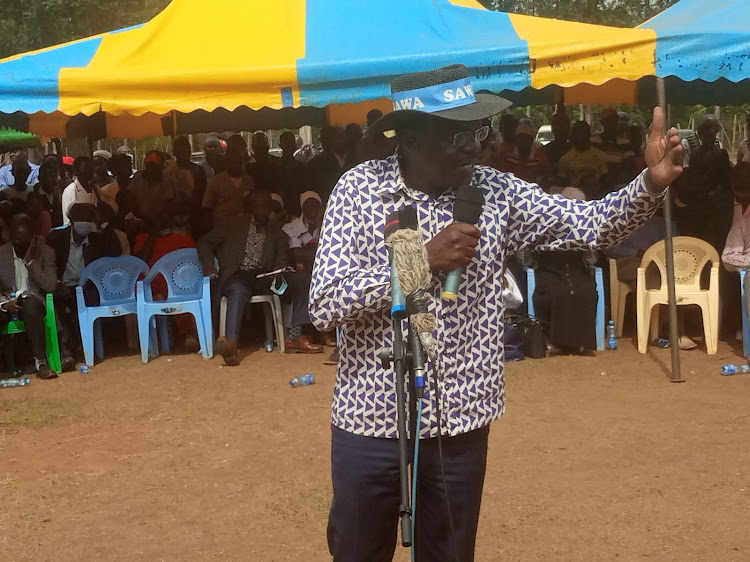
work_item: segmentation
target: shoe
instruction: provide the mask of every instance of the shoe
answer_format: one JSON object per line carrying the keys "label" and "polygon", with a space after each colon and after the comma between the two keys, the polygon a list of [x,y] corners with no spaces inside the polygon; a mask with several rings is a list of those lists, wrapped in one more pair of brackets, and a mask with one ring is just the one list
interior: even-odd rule
{"label": "shoe", "polygon": [[336,339],[335,334],[334,332],[325,332],[323,333],[323,337],[324,345],[327,347],[337,347],[337,343]]}
{"label": "shoe", "polygon": [[692,350],[697,348],[697,343],[689,337],[685,336],[681,336],[678,341],[678,346],[680,350]]}
{"label": "shoe", "polygon": [[230,339],[223,337],[218,337],[215,348],[217,354],[221,355],[224,359],[226,365],[231,366],[235,366],[239,364],[239,361],[237,357],[237,345],[235,340]]}
{"label": "shoe", "polygon": [[339,349],[335,349],[332,353],[324,362],[325,365],[338,365],[340,357]]}
{"label": "shoe", "polygon": [[323,353],[324,349],[321,345],[314,344],[305,336],[303,336],[294,341],[287,340],[285,344],[285,352],[289,353],[316,354]]}
{"label": "shoe", "polygon": [[61,359],[61,370],[64,372],[70,372],[75,370],[76,366],[76,362],[73,357],[68,355]]}
{"label": "shoe", "polygon": [[35,358],[35,362],[36,376],[41,379],[46,380],[57,378],[57,373],[53,372],[45,360]]}
{"label": "shoe", "polygon": [[195,353],[199,352],[201,348],[200,343],[197,337],[191,335],[186,337],[183,343],[184,350],[188,353]]}

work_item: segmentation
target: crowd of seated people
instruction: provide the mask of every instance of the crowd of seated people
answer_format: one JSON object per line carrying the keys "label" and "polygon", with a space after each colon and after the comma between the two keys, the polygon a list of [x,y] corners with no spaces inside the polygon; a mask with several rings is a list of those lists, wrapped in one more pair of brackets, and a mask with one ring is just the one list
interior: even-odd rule
{"label": "crowd of seated people", "polygon": [[[126,147],[113,153],[100,149],[92,155],[63,160],[55,154],[45,155],[38,166],[29,162],[26,150],[12,150],[9,164],[0,169],[0,253],[9,265],[0,272],[0,326],[16,316],[26,321],[26,333],[17,340],[24,341],[40,378],[54,377],[45,357],[43,320],[47,293],[54,295],[62,368],[68,372],[83,358],[78,318],[76,291],[83,269],[98,258],[134,254],[151,267],[162,257],[177,249],[196,248],[206,275],[212,277],[212,304],[216,333],[222,296],[228,300],[225,336],[217,338],[216,349],[228,366],[239,364],[238,342],[246,305],[254,295],[271,293],[273,284],[285,306],[285,347],[289,353],[323,353],[324,345],[335,346],[334,334],[318,334],[310,325],[307,302],[313,264],[326,201],[341,174],[363,159],[395,149],[387,137],[362,135],[361,127],[325,127],[321,132],[321,151],[307,150],[292,132],[281,134],[282,157],[271,155],[267,136],[261,132],[253,134],[249,149],[242,135],[233,135],[224,142],[211,134],[205,139],[204,158],[198,163],[192,162],[192,147],[186,136],[174,139],[172,154],[153,151],[146,153],[141,171],[134,171],[133,159]],[[174,316],[174,335],[185,352],[195,352],[200,348],[195,323],[189,314]],[[151,284],[155,300],[167,298],[167,284],[158,278]],[[96,288],[90,282],[83,287],[86,305],[98,304]],[[282,269],[283,276],[257,276]]]}
{"label": "crowd of seated people", "polygon": [[[586,121],[571,122],[563,109],[551,117],[554,140],[543,147],[533,140],[534,129],[529,120],[506,114],[500,117],[498,134],[491,133],[482,145],[480,160],[529,182],[537,183],[549,193],[559,193],[569,186],[580,189],[587,200],[598,199],[624,186],[645,169],[643,128],[630,122],[628,115],[607,107],[599,117],[601,131],[592,134],[591,127]],[[699,123],[695,143],[685,151],[685,170],[672,189],[674,232],[706,241],[723,257],[724,266],[720,270],[720,287],[724,332],[733,334],[740,322],[739,283],[731,271],[750,268],[750,232],[745,215],[750,184],[750,174],[743,161],[750,167],[749,141],[742,141],[738,155],[738,165],[733,168],[727,152],[717,140],[721,125],[714,115],[706,115]],[[540,269],[541,285],[537,282],[537,296],[541,305],[536,307],[544,321],[548,337],[557,347],[573,349],[588,348],[592,339],[576,341],[571,345],[559,338],[560,333],[549,315],[556,311],[558,319],[571,293],[556,295],[548,286],[560,287],[574,277],[570,272],[563,282],[545,283],[549,267],[571,271],[572,265],[585,274],[578,257],[571,263],[543,263],[538,255],[534,264]],[[659,214],[617,247],[605,252],[616,260],[620,280],[634,287],[636,274],[643,251],[665,237],[664,218]],[[698,316],[680,311],[679,317],[680,348],[691,349],[697,346],[687,333]],[[591,275],[583,274],[576,278],[574,292],[591,294]],[[519,262],[529,266],[528,256],[522,255],[510,258],[518,272]],[[597,265],[609,267],[601,255]],[[552,262],[563,260],[562,256],[550,256]],[[550,308],[550,294],[557,303]],[[582,310],[589,310],[588,306],[580,305]]]}

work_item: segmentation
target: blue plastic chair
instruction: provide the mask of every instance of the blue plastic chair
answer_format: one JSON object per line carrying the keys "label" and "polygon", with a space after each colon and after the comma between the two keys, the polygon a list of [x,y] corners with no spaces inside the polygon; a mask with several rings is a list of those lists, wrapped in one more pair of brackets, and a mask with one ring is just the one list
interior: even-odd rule
{"label": "blue plastic chair", "polygon": [[[140,276],[148,273],[148,265],[136,256],[127,256],[106,257],[96,260],[85,267],[81,273],[76,292],[78,309],[79,325],[86,363],[89,367],[94,365],[94,349],[96,349],[96,357],[103,358],[103,342],[100,323],[96,320],[105,317],[118,317],[137,313],[137,305],[135,293],[136,282]],[[83,288],[88,281],[92,282],[98,291],[100,301],[98,306],[87,306],[85,302]]]}
{"label": "blue plastic chair", "polygon": [[[149,354],[148,343],[155,340],[156,327],[155,316],[168,316],[188,313],[194,316],[203,357],[209,360],[213,355],[213,331],[211,313],[210,286],[210,277],[204,277],[196,249],[189,248],[175,251],[164,256],[155,263],[145,279],[137,282],[137,311],[143,363],[147,363]],[[165,278],[168,288],[168,295],[166,301],[154,301],[151,289],[151,283],[160,273]],[[150,351],[153,357],[158,356],[158,349],[154,349]]]}
{"label": "blue plastic chair", "polygon": [[[598,297],[595,327],[596,331],[597,351],[603,351],[605,348],[605,299],[602,268],[598,267],[590,266],[590,268],[595,277],[596,289]],[[533,268],[527,268],[527,304],[529,317],[535,318],[535,311],[533,297],[535,289],[535,274]]]}
{"label": "blue plastic chair", "polygon": [[750,357],[750,323],[748,320],[748,313],[747,304],[745,298],[745,293],[744,282],[746,271],[744,270],[740,270],[741,305],[742,307],[742,323],[743,345],[743,354],[745,358]]}

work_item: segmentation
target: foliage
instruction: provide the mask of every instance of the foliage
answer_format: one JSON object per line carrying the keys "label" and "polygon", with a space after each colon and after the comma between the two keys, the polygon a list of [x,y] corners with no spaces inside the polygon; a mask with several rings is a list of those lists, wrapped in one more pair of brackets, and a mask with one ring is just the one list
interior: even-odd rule
{"label": "foliage", "polygon": [[146,22],[166,7],[170,0],[24,0],[24,2],[5,2],[0,20],[0,58],[69,41]]}
{"label": "foliage", "polygon": [[643,22],[674,4],[678,0],[550,0],[543,2],[536,0],[479,0],[485,7],[497,11],[519,13],[529,15],[583,22],[624,27],[634,27]]}

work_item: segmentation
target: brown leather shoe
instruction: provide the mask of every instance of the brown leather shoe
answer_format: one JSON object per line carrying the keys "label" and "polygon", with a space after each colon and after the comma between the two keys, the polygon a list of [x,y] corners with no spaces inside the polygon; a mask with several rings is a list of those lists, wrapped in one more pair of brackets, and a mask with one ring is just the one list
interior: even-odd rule
{"label": "brown leather shoe", "polygon": [[293,353],[314,354],[323,353],[324,349],[322,345],[313,344],[306,336],[302,336],[298,340],[292,341],[287,340],[285,343],[285,353]]}
{"label": "brown leather shoe", "polygon": [[193,335],[190,335],[185,338],[183,342],[183,346],[184,350],[188,353],[198,353],[201,349],[200,343],[197,337]]}
{"label": "brown leather shoe", "polygon": [[226,365],[235,366],[240,363],[237,360],[237,345],[236,340],[230,339],[223,337],[219,337],[216,342],[216,353],[223,357]]}
{"label": "brown leather shoe", "polygon": [[324,332],[323,335],[324,345],[327,347],[337,347],[337,343],[335,335],[335,332]]}

